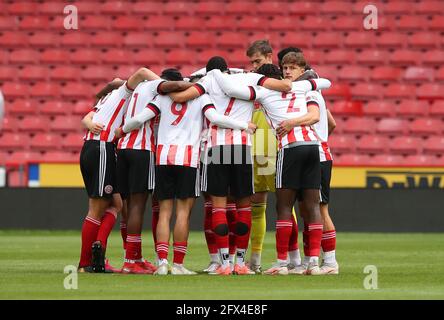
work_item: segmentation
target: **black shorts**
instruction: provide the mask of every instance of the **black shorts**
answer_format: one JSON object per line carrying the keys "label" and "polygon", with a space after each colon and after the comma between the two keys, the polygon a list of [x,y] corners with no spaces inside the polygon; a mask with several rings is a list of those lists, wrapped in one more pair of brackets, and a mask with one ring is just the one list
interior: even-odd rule
{"label": "black shorts", "polygon": [[94,140],[89,140],[84,142],[80,156],[80,167],[85,186],[89,197],[92,198],[111,198],[113,193],[115,192],[116,168],[116,162],[115,145],[112,143]]}
{"label": "black shorts", "polygon": [[332,162],[333,161],[330,160],[326,161],[320,162],[321,177],[321,186],[320,190],[321,202],[323,204],[328,204],[329,202],[330,188],[331,177],[332,167]]}
{"label": "black shorts", "polygon": [[199,179],[199,172],[197,168],[177,165],[155,165],[155,176],[156,180],[155,195],[158,200],[175,199],[181,199],[194,198],[200,196]]}
{"label": "black shorts", "polygon": [[155,182],[154,163],[154,154],[150,151],[144,150],[122,149],[117,151],[117,190],[125,200],[129,194],[142,193],[153,190]]}
{"label": "black shorts", "polygon": [[298,190],[311,189],[320,189],[321,181],[319,150],[318,145],[302,145],[289,148],[284,148],[278,151],[276,166],[276,189],[290,189],[300,191]]}
{"label": "black shorts", "polygon": [[230,195],[237,199],[244,198],[250,196],[254,193],[254,187],[253,164],[251,153],[251,147],[244,145],[229,145],[225,146],[216,146],[210,149],[206,160],[202,170],[202,177],[201,186],[202,190],[213,196],[224,197]]}

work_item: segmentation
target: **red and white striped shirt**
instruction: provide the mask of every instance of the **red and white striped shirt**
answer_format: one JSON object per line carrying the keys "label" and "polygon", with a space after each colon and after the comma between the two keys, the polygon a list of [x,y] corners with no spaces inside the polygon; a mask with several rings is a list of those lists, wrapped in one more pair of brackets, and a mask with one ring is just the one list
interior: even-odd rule
{"label": "red and white striped shirt", "polygon": [[203,122],[204,112],[210,108],[215,108],[209,96],[205,95],[182,104],[176,103],[168,96],[162,96],[158,95],[147,107],[157,114],[161,113],[161,115],[158,132],[156,154],[156,165],[173,165],[193,167],[198,167],[200,155],[200,148],[201,134]]}
{"label": "red and white striped shirt", "polygon": [[320,121],[313,125],[313,129],[314,129],[318,138],[321,143],[319,146],[320,158],[321,162],[333,160],[332,154],[328,145],[328,120],[326,104],[324,99],[322,95],[319,91],[311,91],[306,94],[307,107],[311,105],[315,105],[319,108],[320,116]]}
{"label": "red and white striped shirt", "polygon": [[[257,102],[261,103],[267,119],[272,129],[276,129],[282,121],[300,117],[307,113],[306,92],[315,89],[316,83],[313,81],[299,81],[293,83],[291,92],[283,93],[271,90],[261,87],[255,87],[256,93],[256,98]],[[315,132],[311,126],[297,126],[290,131],[287,135],[281,137],[277,137],[279,150],[287,145],[298,142],[302,144],[311,144],[316,143],[318,139]]]}
{"label": "red and white striped shirt", "polygon": [[[120,139],[117,148],[120,149],[130,149],[155,151],[155,139],[154,128],[156,119],[152,119],[152,120],[145,122],[143,126],[126,134]],[[143,110],[148,103],[158,94],[160,94],[159,87],[161,83],[165,82],[166,80],[158,79],[151,81],[145,81],[141,83],[135,88],[128,106],[124,121],[126,121]]]}
{"label": "red and white striped shirt", "polygon": [[120,127],[123,121],[124,114],[126,113],[128,104],[133,90],[129,89],[126,83],[114,90],[100,100],[99,101],[94,108],[96,110],[92,120],[95,123],[100,123],[104,125],[104,127],[100,134],[96,134],[96,135],[89,131],[85,134],[84,140],[93,140],[109,142],[114,142],[115,137],[114,130],[119,127]]}
{"label": "red and white striped shirt", "polygon": [[[211,76],[207,76],[203,78],[195,86],[201,94],[208,93],[213,101],[218,113],[240,121],[251,121],[254,108],[253,102],[228,97],[222,90],[216,80]],[[211,124],[208,131],[207,142],[207,148],[220,145],[246,145],[251,146],[251,136],[246,132],[241,130],[224,128]],[[261,85],[267,79],[263,75],[252,73],[231,74],[229,79],[233,78],[233,80],[248,86]]]}

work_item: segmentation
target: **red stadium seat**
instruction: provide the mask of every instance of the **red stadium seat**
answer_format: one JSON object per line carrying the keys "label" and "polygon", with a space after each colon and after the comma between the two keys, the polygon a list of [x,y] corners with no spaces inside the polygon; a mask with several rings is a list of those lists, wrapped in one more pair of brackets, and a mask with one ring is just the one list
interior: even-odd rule
{"label": "red stadium seat", "polygon": [[82,127],[80,121],[82,119],[80,119],[76,117],[56,116],[51,122],[49,127],[51,132],[54,133],[59,133],[78,132]]}
{"label": "red stadium seat", "polygon": [[186,64],[194,64],[196,59],[195,57],[196,55],[195,53],[189,50],[181,49],[177,50],[172,51],[166,55],[166,63],[169,64],[177,65]]}
{"label": "red stadium seat", "polygon": [[97,63],[101,56],[102,51],[99,49],[89,49],[87,48],[83,49],[80,48],[70,54],[70,59],[72,63],[79,64],[90,64]]}
{"label": "red stadium seat", "polygon": [[240,66],[248,66],[250,65],[249,58],[247,57],[244,49],[237,49],[227,55],[226,57],[228,65],[233,67]]}
{"label": "red stadium seat", "polygon": [[390,63],[392,64],[404,66],[409,66],[417,64],[417,62],[421,60],[421,56],[422,54],[420,52],[402,49],[393,52],[390,56]]}
{"label": "red stadium seat", "polygon": [[[347,84],[335,83],[334,83],[330,89],[323,91],[323,95],[329,98],[330,99],[340,98],[341,99],[347,99],[351,97],[351,93],[350,88]],[[319,72],[320,75],[323,76],[323,72],[322,74],[320,70]],[[328,76],[327,74],[324,76]]]}
{"label": "red stadium seat", "polygon": [[225,8],[226,13],[231,14],[235,14],[239,15],[248,14],[252,16],[254,16],[256,12],[257,8],[256,3],[248,1],[242,1],[238,2],[233,2]]}
{"label": "red stadium seat", "polygon": [[112,64],[116,65],[121,64],[127,64],[127,63],[132,61],[132,51],[131,51],[127,49],[109,49],[101,55],[100,59],[103,63],[108,64]]}
{"label": "red stadium seat", "polygon": [[224,32],[223,34],[219,36],[216,40],[217,45],[222,48],[232,48],[230,49],[239,48],[244,48],[246,43],[248,43],[249,39],[246,35],[235,32]]}
{"label": "red stadium seat", "polygon": [[[304,54],[305,57],[308,62],[312,65],[323,64],[328,55],[325,54],[323,50],[318,50],[312,49],[314,50],[305,51]],[[273,44],[274,46],[274,42],[272,42]]]}
{"label": "red stadium seat", "polygon": [[128,10],[128,5],[123,1],[108,1],[100,5],[99,10],[103,13],[113,15],[125,15]]}
{"label": "red stadium seat", "polygon": [[18,169],[13,169],[8,172],[7,179],[7,185],[9,188],[20,187],[25,187],[27,186],[27,182],[25,178],[24,173]]}
{"label": "red stadium seat", "polygon": [[0,149],[5,150],[9,150],[14,151],[23,149],[27,146],[29,138],[28,134],[20,133],[2,133],[0,139]]}
{"label": "red stadium seat", "polygon": [[312,15],[314,11],[315,12],[318,12],[320,5],[319,3],[313,2],[309,2],[305,1],[307,2],[290,2],[287,4],[287,8],[289,11],[291,15],[297,15],[295,16],[304,15]]}
{"label": "red stadium seat", "polygon": [[347,64],[351,61],[355,61],[357,56],[354,51],[340,49],[338,50],[333,50],[326,54],[325,55],[325,62],[330,64]]}
{"label": "red stadium seat", "polygon": [[143,15],[148,16],[161,13],[163,9],[163,3],[161,2],[155,2],[139,1],[132,4],[132,13],[138,15]]}
{"label": "red stadium seat", "polygon": [[18,124],[19,120],[17,118],[13,117],[4,117],[2,123],[3,123],[1,129],[0,133],[9,132],[13,132],[18,131]]}
{"label": "red stadium seat", "polygon": [[17,68],[12,66],[0,66],[0,81],[6,81],[13,82],[16,77],[17,79],[18,73],[17,75],[18,71]]}
{"label": "red stadium seat", "polygon": [[440,35],[433,32],[418,32],[408,37],[408,42],[409,46],[418,48],[422,48],[426,49],[431,48],[436,48],[440,43],[441,42]]}
{"label": "red stadium seat", "polygon": [[121,33],[119,32],[107,32],[103,31],[105,32],[99,32],[97,33],[93,36],[91,38],[88,42],[90,42],[92,46],[97,47],[119,47],[123,41],[123,37]]}
{"label": "red stadium seat", "polygon": [[225,15],[217,15],[209,18],[204,24],[204,26],[205,30],[212,31],[231,31],[236,30],[238,21],[237,17],[228,15],[224,16]]}
{"label": "red stadium seat", "polygon": [[58,44],[60,43],[60,37],[57,33],[51,32],[38,32],[28,37],[30,38],[29,39],[28,44],[35,48],[42,48],[53,47]]}
{"label": "red stadium seat", "polygon": [[54,1],[50,1],[46,2],[46,1],[42,3],[39,3],[38,8],[39,13],[45,15],[54,16],[63,12],[64,8],[66,4],[60,2]]}
{"label": "red stadium seat", "polygon": [[377,166],[397,166],[402,165],[404,161],[404,157],[400,155],[383,154],[380,154],[376,155],[371,158],[372,164],[372,165]]}
{"label": "red stadium seat", "polygon": [[360,83],[355,86],[355,87],[351,89],[352,94],[354,98],[371,99],[379,98],[380,97],[383,90],[382,86],[378,84],[368,83]]}
{"label": "red stadium seat", "polygon": [[398,48],[403,46],[407,41],[407,35],[396,32],[383,32],[380,36],[376,37],[376,41],[377,47],[394,48]]}
{"label": "red stadium seat", "polygon": [[83,79],[87,81],[93,81],[108,82],[112,80],[116,75],[115,71],[111,68],[107,66],[101,66],[91,65],[86,68],[82,70],[79,76]]}
{"label": "red stadium seat", "polygon": [[0,31],[12,31],[18,29],[19,24],[19,20],[18,17],[10,16],[6,16],[4,17],[0,16]]}
{"label": "red stadium seat", "polygon": [[163,31],[158,33],[158,34],[154,40],[154,45],[159,48],[177,48],[182,46],[184,42],[185,38],[183,34],[182,33],[172,32]]}
{"label": "red stadium seat", "polygon": [[59,135],[55,134],[41,133],[42,134],[37,134],[31,139],[31,143],[30,144],[32,150],[44,151],[60,149],[61,147],[62,137]]}
{"label": "red stadium seat", "polygon": [[133,63],[144,66],[150,66],[153,64],[164,64],[165,54],[164,50],[156,49],[145,49],[133,54]]}
{"label": "red stadium seat", "polygon": [[40,116],[41,117],[30,116],[26,116],[20,121],[19,122],[19,128],[21,132],[30,132],[34,133],[39,132],[43,132],[47,130],[50,122],[48,118]]}
{"label": "red stadium seat", "polygon": [[[324,91],[328,94],[335,94],[338,84],[341,88],[341,86],[347,86],[347,84],[343,84],[337,81],[340,71],[337,70],[336,66],[332,65],[316,65],[314,68],[318,75],[322,76],[320,77],[325,77],[329,79],[333,82],[332,88],[331,88],[326,91]],[[333,91],[334,93],[332,93],[332,89]]]}
{"label": "red stadium seat", "polygon": [[443,31],[444,29],[444,22],[439,15],[434,15],[431,20],[428,21],[427,26],[429,30],[439,31]]}
{"label": "red stadium seat", "polygon": [[415,31],[423,29],[428,23],[428,18],[425,16],[417,16],[403,15],[405,16],[401,16],[398,22],[398,30],[407,31]]}
{"label": "red stadium seat", "polygon": [[444,13],[444,3],[441,1],[419,1],[421,2],[415,4],[415,11],[416,13],[425,14],[442,14],[443,11]]}
{"label": "red stadium seat", "polygon": [[116,20],[112,21],[112,25],[111,25],[113,30],[126,31],[138,31],[142,29],[143,27],[138,20],[131,16],[118,16]]}
{"label": "red stadium seat", "polygon": [[339,44],[343,42],[343,36],[341,33],[335,32],[322,32],[324,33],[319,33],[313,40],[312,38],[312,43],[313,47],[318,48],[335,48],[339,46]]}
{"label": "red stadium seat", "polygon": [[63,115],[66,117],[70,114],[73,108],[73,106],[68,102],[58,100],[56,101],[47,101],[43,103],[39,106],[39,112],[44,115],[48,115],[52,116]]}
{"label": "red stadium seat", "polygon": [[405,158],[405,165],[414,166],[425,166],[423,167],[430,166],[434,166],[438,164],[438,158],[434,156],[430,155],[427,155],[420,154],[416,155],[410,155]]}
{"label": "red stadium seat", "polygon": [[437,83],[426,83],[417,88],[416,94],[418,98],[423,99],[444,99],[444,85],[441,85]]}
{"label": "red stadium seat", "polygon": [[34,64],[38,62],[38,58],[39,52],[35,50],[29,49],[19,49],[11,52],[9,56],[9,61],[14,64]]}
{"label": "red stadium seat", "polygon": [[437,72],[435,75],[435,79],[439,81],[440,81],[444,80],[444,66],[442,66]]}
{"label": "red stadium seat", "polygon": [[6,163],[9,164],[16,164],[21,165],[29,163],[37,163],[41,161],[42,159],[42,155],[40,152],[32,151],[17,151],[8,156]]}
{"label": "red stadium seat", "polygon": [[376,124],[375,120],[367,118],[360,117],[354,118],[356,117],[351,117],[353,118],[348,119],[343,129],[344,134],[345,133],[360,134],[369,134],[374,133],[376,128]]}
{"label": "red stadium seat", "polygon": [[341,135],[335,134],[330,137],[328,142],[329,146],[334,153],[350,153],[355,151],[356,147],[356,140],[354,136],[352,135]]}
{"label": "red stadium seat", "polygon": [[262,31],[268,29],[268,25],[270,21],[271,20],[266,17],[260,16],[252,17],[248,17],[244,16],[238,21],[237,28],[241,31],[253,31],[260,30]]}
{"label": "red stadium seat", "polygon": [[146,32],[147,31],[155,31],[166,30],[164,31],[172,30],[174,26],[174,21],[175,21],[173,17],[159,16],[150,16],[148,19],[143,21],[143,26]]}
{"label": "red stadium seat", "polygon": [[9,114],[17,116],[25,116],[30,114],[34,114],[38,111],[35,104],[29,99],[15,99],[12,103],[8,104],[8,108],[7,109]]}
{"label": "red stadium seat", "polygon": [[82,30],[91,31],[98,31],[107,30],[111,29],[111,25],[112,19],[108,16],[104,16],[93,14],[95,15],[87,15],[83,16],[83,19],[79,21],[79,25],[80,25]]}
{"label": "red stadium seat", "polygon": [[69,133],[62,141],[62,145],[64,149],[72,151],[80,151],[83,145],[83,135],[78,133]]}
{"label": "red stadium seat", "polygon": [[268,23],[269,30],[274,31],[289,31],[293,29],[299,22],[299,21],[291,17],[285,16],[278,16],[280,17],[275,17]]}
{"label": "red stadium seat", "polygon": [[40,54],[39,60],[44,63],[51,64],[65,64],[68,60],[69,62],[69,51],[61,49],[48,49],[46,50]]}
{"label": "red stadium seat", "polygon": [[309,34],[305,33],[301,33],[287,32],[283,38],[282,37],[281,45],[284,47],[288,47],[290,46],[302,48],[307,48],[309,44],[313,41],[313,37]]}
{"label": "red stadium seat", "polygon": [[384,89],[384,97],[388,98],[397,99],[406,99],[414,97],[415,93],[415,86],[406,84],[392,83]]}
{"label": "red stadium seat", "polygon": [[78,163],[79,161],[79,157],[78,155],[71,152],[61,151],[49,151],[42,155],[42,162],[55,163],[53,162],[66,163]]}
{"label": "red stadium seat", "polygon": [[[310,17],[306,19],[303,21],[302,20],[297,22],[298,23],[301,30],[306,31],[314,31],[319,32],[328,30],[329,19],[321,16],[313,16],[315,17]],[[293,15],[290,17],[294,19]]]}
{"label": "red stadium seat", "polygon": [[11,48],[22,47],[26,47],[29,42],[28,35],[25,33],[23,33],[8,31],[6,32],[2,32],[0,36],[0,46],[5,47]]}
{"label": "red stadium seat", "polygon": [[16,3],[9,4],[7,8],[7,12],[10,14],[17,15],[29,15],[33,14],[38,11],[38,5],[37,3],[29,2],[14,2]]}
{"label": "red stadium seat", "polygon": [[195,16],[184,16],[175,21],[175,28],[176,30],[191,31],[197,31],[201,30],[203,25],[204,25],[206,20],[204,18]]}
{"label": "red stadium seat", "polygon": [[62,36],[62,37],[61,41],[62,47],[79,47],[83,49],[85,45],[91,42],[91,34],[82,32],[81,32],[77,30],[74,32],[68,32]]}
{"label": "red stadium seat", "polygon": [[78,11],[79,12],[86,14],[96,14],[100,11],[101,3],[102,2],[96,1],[97,2],[91,1],[78,1],[76,4]]}
{"label": "red stadium seat", "polygon": [[94,88],[93,88],[89,85],[82,82],[68,82],[61,90],[61,94],[63,97],[75,99],[78,98],[87,98],[92,97],[95,95]]}
{"label": "red stadium seat", "polygon": [[172,1],[174,2],[169,2],[165,4],[163,10],[166,15],[171,15],[180,16],[187,15],[191,12],[194,12],[194,3],[190,2],[186,2]]}
{"label": "red stadium seat", "polygon": [[362,29],[362,17],[355,15],[357,16],[341,16],[340,18],[336,19],[332,25],[333,30],[346,31],[353,31],[357,30]]}
{"label": "red stadium seat", "polygon": [[408,67],[404,74],[404,79],[407,81],[411,81],[419,83],[424,81],[428,82],[433,80],[434,78],[434,69],[430,68],[420,67]]}
{"label": "red stadium seat", "polygon": [[424,101],[412,100],[404,100],[397,106],[396,111],[397,115],[401,117],[410,118],[415,118],[425,116],[428,114],[428,103]]}
{"label": "red stadium seat", "polygon": [[225,3],[221,2],[198,2],[195,7],[195,13],[198,15],[215,15],[223,13],[225,9]]}
{"label": "red stadium seat", "polygon": [[358,152],[370,154],[375,154],[384,153],[388,149],[389,143],[389,139],[386,137],[381,136],[377,136],[373,134],[369,134],[371,135],[366,135],[361,137],[357,144],[357,148]]}
{"label": "red stadium seat", "polygon": [[196,31],[197,32],[190,32],[188,36],[186,38],[185,43],[187,48],[200,48],[205,49],[211,47],[212,47],[213,43],[214,43],[215,35],[214,35],[210,33],[204,33]]}
{"label": "red stadium seat", "polygon": [[73,114],[77,115],[84,116],[93,110],[94,104],[94,100],[92,99],[88,100],[80,100],[75,103],[73,111]]}
{"label": "red stadium seat", "polygon": [[9,99],[10,98],[23,98],[27,96],[29,92],[29,86],[24,84],[9,82],[5,82],[2,87],[1,89],[3,93],[3,95]]}
{"label": "red stadium seat", "polygon": [[344,43],[346,47],[355,48],[367,48],[373,46],[376,40],[376,38],[373,33],[361,32],[350,32],[345,39]]}
{"label": "red stadium seat", "polygon": [[441,135],[443,131],[444,126],[443,128],[444,123],[440,120],[439,119],[425,118],[418,118],[409,124],[409,129],[412,134],[417,135],[425,136],[436,135]]}
{"label": "red stadium seat", "polygon": [[344,1],[330,1],[323,3],[320,7],[320,12],[324,14],[348,14],[350,10],[350,4]]}
{"label": "red stadium seat", "polygon": [[387,61],[389,58],[389,52],[387,51],[376,49],[366,49],[358,54],[357,57],[356,61],[360,64],[362,64],[374,66],[381,66],[381,61]]}
{"label": "red stadium seat", "polygon": [[394,67],[388,66],[379,66],[372,70],[371,75],[371,79],[375,81],[382,82],[387,82],[398,81],[400,78],[402,69]]}
{"label": "red stadium seat", "polygon": [[343,101],[338,101],[330,105],[330,110],[334,115],[345,116],[358,116],[362,115],[362,102],[358,101],[349,101],[341,100]]}
{"label": "red stadium seat", "polygon": [[431,116],[435,117],[439,117],[444,118],[444,100],[435,100],[431,106],[429,111]]}
{"label": "red stadium seat", "polygon": [[123,79],[127,79],[141,67],[134,65],[122,65],[118,67],[114,74],[115,74],[115,76],[120,78]]}
{"label": "red stadium seat", "polygon": [[425,141],[424,146],[424,153],[427,154],[431,154],[443,156],[444,154],[444,137],[442,136],[432,136],[434,137],[430,137]]}
{"label": "red stadium seat", "polygon": [[380,118],[383,117],[390,117],[394,115],[394,106],[393,102],[391,102],[384,100],[374,100],[376,101],[371,101],[365,105],[364,104],[363,111],[364,115],[374,117]]}
{"label": "red stadium seat", "polygon": [[395,118],[385,118],[380,120],[377,124],[376,131],[381,134],[386,135],[396,136],[397,135],[406,134],[407,124],[408,123],[404,120]]}
{"label": "red stadium seat", "polygon": [[411,13],[412,9],[412,4],[407,1],[404,2],[398,1],[394,2],[390,2],[383,4],[383,7],[382,12],[386,14],[407,14]]}
{"label": "red stadium seat", "polygon": [[403,136],[396,136],[390,143],[390,152],[396,154],[408,155],[415,154],[419,154],[421,150],[421,148],[423,141],[422,139],[417,137]]}
{"label": "red stadium seat", "polygon": [[152,39],[150,35],[149,35],[145,32],[132,32],[123,37],[123,46],[126,48],[146,48],[148,47],[152,44],[150,43]]}
{"label": "red stadium seat", "polygon": [[25,67],[19,71],[19,78],[23,81],[41,81],[46,80],[48,73],[48,69],[47,67],[39,66],[28,66],[26,67]]}
{"label": "red stadium seat", "polygon": [[32,88],[31,86],[30,92],[31,96],[41,98],[52,98],[57,96],[60,94],[61,88],[60,86],[53,83],[47,82],[37,82]]}
{"label": "red stadium seat", "polygon": [[257,9],[259,14],[272,16],[276,15],[280,16],[282,14],[283,8],[287,8],[285,7],[289,4],[288,3],[276,1],[264,1]]}
{"label": "red stadium seat", "polygon": [[67,81],[76,80],[79,78],[80,68],[73,67],[69,66],[60,66],[55,68],[50,71],[50,78],[54,80],[63,81]]}
{"label": "red stadium seat", "polygon": [[365,154],[346,153],[348,154],[345,154],[341,155],[339,159],[335,160],[336,164],[344,166],[367,166],[371,164],[372,164],[371,157]]}
{"label": "red stadium seat", "polygon": [[226,52],[222,51],[219,49],[208,49],[203,51],[197,55],[197,62],[198,64],[202,64],[202,67],[204,67],[210,58],[214,56],[218,56],[223,55],[221,56],[226,56]]}
{"label": "red stadium seat", "polygon": [[370,70],[370,69],[366,67],[356,66],[349,66],[345,65],[338,73],[338,77],[342,82],[342,80],[354,82],[359,81],[365,81],[369,78]]}
{"label": "red stadium seat", "polygon": [[45,30],[49,28],[49,17],[43,16],[26,16],[20,21],[19,26],[20,30],[26,30],[39,32],[41,30]]}

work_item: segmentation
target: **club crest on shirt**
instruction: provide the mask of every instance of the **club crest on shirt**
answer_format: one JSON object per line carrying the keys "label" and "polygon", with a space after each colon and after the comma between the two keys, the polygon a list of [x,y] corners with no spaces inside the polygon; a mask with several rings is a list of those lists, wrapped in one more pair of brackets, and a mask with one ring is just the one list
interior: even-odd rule
{"label": "club crest on shirt", "polygon": [[106,185],[108,186],[105,186],[104,190],[106,194],[111,194],[113,191],[113,187],[110,185]]}

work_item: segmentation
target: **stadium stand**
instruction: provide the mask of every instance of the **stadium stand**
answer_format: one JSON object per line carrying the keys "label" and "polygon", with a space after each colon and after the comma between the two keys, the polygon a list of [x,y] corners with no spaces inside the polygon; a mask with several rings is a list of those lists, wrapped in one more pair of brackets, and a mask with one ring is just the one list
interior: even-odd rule
{"label": "stadium stand", "polygon": [[[250,68],[244,51],[248,43],[263,35],[269,39],[277,52],[282,46],[300,46],[319,74],[334,81],[331,89],[324,92],[328,104],[338,121],[338,128],[331,138],[331,145],[337,164],[355,164],[369,162],[384,165],[435,165],[444,161],[442,144],[444,111],[444,23],[442,17],[444,2],[427,0],[411,1],[381,1],[381,30],[356,31],[362,24],[363,2],[325,1],[296,2],[288,1],[265,1],[260,7],[245,1],[153,1],[75,1],[81,14],[79,30],[64,30],[63,25],[63,3],[30,1],[7,1],[0,16],[0,44],[1,48],[0,85],[6,100],[6,114],[0,140],[1,157],[9,159],[37,159],[50,149],[64,144],[70,151],[66,155],[57,155],[57,159],[74,159],[82,143],[74,141],[83,134],[78,119],[92,108],[94,90],[115,77],[126,77],[142,64],[158,72],[164,67],[178,67],[187,73],[204,65],[210,56],[224,55],[232,67]],[[374,152],[394,153],[394,157],[386,158],[384,154],[373,157]],[[63,144],[54,144],[61,139]]]}

